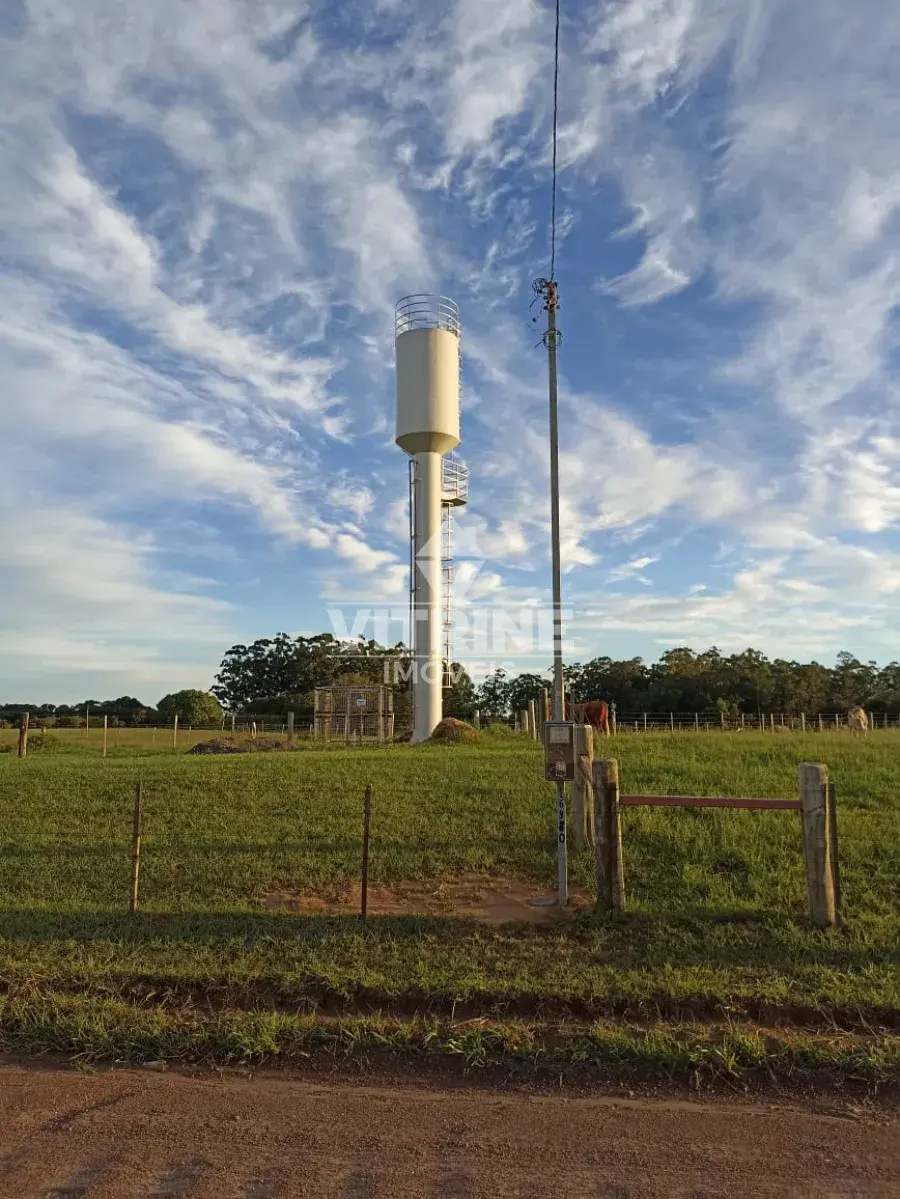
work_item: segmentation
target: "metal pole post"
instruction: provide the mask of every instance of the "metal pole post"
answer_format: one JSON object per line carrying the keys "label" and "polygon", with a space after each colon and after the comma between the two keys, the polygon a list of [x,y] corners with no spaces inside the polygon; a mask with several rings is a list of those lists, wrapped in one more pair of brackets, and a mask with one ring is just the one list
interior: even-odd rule
{"label": "metal pole post", "polygon": [[557,340],[556,314],[558,295],[555,283],[551,282],[545,283],[545,303],[548,320],[546,338],[549,366],[550,483],[551,493],[551,535],[553,610],[553,717],[556,722],[565,719],[563,686],[561,573],[558,438]]}
{"label": "metal pole post", "polygon": [[[562,647],[562,617],[558,427],[557,349],[559,339],[556,322],[558,292],[554,280],[541,280],[540,289],[547,315],[547,329],[543,339],[548,351],[551,520],[552,587],[553,613],[553,721],[563,721],[565,717]],[[566,906],[568,898],[567,864],[566,791],[564,782],[557,782],[558,890],[559,907]]]}

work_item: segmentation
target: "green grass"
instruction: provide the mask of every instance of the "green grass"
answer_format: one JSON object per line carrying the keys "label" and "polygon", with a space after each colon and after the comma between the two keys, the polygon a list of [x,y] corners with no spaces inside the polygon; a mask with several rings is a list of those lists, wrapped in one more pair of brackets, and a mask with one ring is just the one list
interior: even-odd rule
{"label": "green grass", "polygon": [[[584,914],[564,927],[488,927],[450,918],[372,918],[364,928],[354,919],[267,914],[259,901],[269,889],[291,888],[318,895],[339,892],[359,878],[362,789],[374,784],[373,884],[476,873],[513,875],[550,889],[555,880],[554,794],[541,777],[538,747],[519,738],[487,738],[476,746],[375,748],[213,758],[166,753],[108,756],[51,747],[24,760],[0,754],[0,980],[5,986],[0,1045],[58,1045],[48,1031],[58,1011],[62,1041],[79,1053],[71,1022],[92,1021],[100,1003],[109,1021],[158,1028],[157,1050],[180,1028],[173,1044],[212,1054],[222,1023],[244,1031],[259,1053],[255,1021],[271,1018],[288,1039],[326,1013],[364,1026],[376,1010],[397,1023],[414,1011],[439,1022],[483,1012],[496,1020],[571,1018],[581,1031],[615,1015],[659,1034],[686,1017],[743,1021],[748,1027],[791,1019],[803,1026],[807,1058],[828,1024],[850,1040],[900,1025],[900,734],[887,731],[862,742],[843,735],[631,735],[606,744],[619,759],[623,791],[793,796],[799,760],[825,760],[838,787],[844,918],[842,928],[825,934],[808,928],[799,823],[795,813],[627,809],[623,817],[628,914],[620,921]],[[143,787],[144,827],[140,914],[127,916],[132,786],[139,779]],[[570,858],[572,884],[591,888],[594,862],[588,850]],[[877,1040],[879,1071],[894,1061],[889,1037]]]}
{"label": "green grass", "polygon": [[[200,730],[181,728],[176,732],[171,728],[135,728],[122,727],[107,729],[107,757],[130,757],[152,755],[180,755],[198,743],[223,735],[217,730]],[[51,728],[44,730],[34,727],[30,730],[28,741],[29,754],[42,756],[46,753],[86,756],[102,759],[104,738],[102,722],[88,728]],[[17,729],[0,729],[0,755],[13,752],[18,744],[19,734]],[[269,735],[267,725],[264,735]]]}
{"label": "green grass", "polygon": [[285,1065],[302,1065],[321,1060],[453,1064],[468,1070],[502,1066],[507,1078],[512,1073],[595,1078],[628,1076],[734,1082],[755,1076],[828,1079],[844,1084],[848,1079],[865,1084],[893,1083],[900,1074],[900,1041],[896,1038],[840,1034],[822,1038],[797,1030],[774,1033],[734,1026],[660,1025],[651,1028],[600,1021],[550,1025],[519,1020],[464,1022],[416,1016],[404,1020],[381,1016],[324,1019],[316,1016],[257,1011],[209,1012],[194,1008],[152,1010],[102,998],[87,1004],[53,993],[31,999],[0,997],[0,1050],[14,1054],[54,1053],[70,1055],[86,1063],[160,1061],[214,1064],[279,1062]]}

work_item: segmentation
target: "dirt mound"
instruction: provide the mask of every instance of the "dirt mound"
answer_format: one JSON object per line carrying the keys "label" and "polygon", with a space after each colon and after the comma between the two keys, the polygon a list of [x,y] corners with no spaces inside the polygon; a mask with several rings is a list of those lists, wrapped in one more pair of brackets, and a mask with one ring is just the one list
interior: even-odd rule
{"label": "dirt mound", "polygon": [[186,752],[191,755],[224,754],[237,754],[250,752],[251,747],[249,743],[235,741],[224,738],[217,738],[198,743]]}
{"label": "dirt mound", "polygon": [[451,717],[446,717],[435,728],[429,740],[433,742],[447,743],[464,742],[472,742],[478,740],[480,734],[472,725]]}
{"label": "dirt mound", "polygon": [[[533,903],[534,898],[548,898],[540,887],[509,877],[468,874],[455,878],[397,882],[391,885],[370,885],[368,889],[368,909],[371,916],[406,916],[461,917],[496,926],[512,923],[543,925],[565,922],[577,913],[592,908],[592,897],[582,888],[570,888],[570,903],[564,910],[552,905]],[[309,894],[285,888],[272,891],[262,896],[261,903],[265,910],[313,915],[356,916],[360,909],[360,885],[354,882],[343,890],[327,894]]]}
{"label": "dirt mound", "polygon": [[295,748],[289,740],[283,739],[262,738],[250,739],[216,738],[196,744],[189,750],[187,754],[198,755],[233,754],[274,751],[285,751]]}

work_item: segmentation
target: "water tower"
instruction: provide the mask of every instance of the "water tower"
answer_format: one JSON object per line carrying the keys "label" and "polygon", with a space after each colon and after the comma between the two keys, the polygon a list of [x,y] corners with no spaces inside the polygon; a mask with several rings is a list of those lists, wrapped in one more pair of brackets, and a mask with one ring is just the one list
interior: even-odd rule
{"label": "water tower", "polygon": [[442,718],[442,688],[445,681],[444,658],[450,659],[450,615],[452,608],[452,558],[451,509],[467,500],[468,474],[462,463],[444,457],[460,443],[459,375],[459,313],[454,301],[433,295],[412,295],[400,300],[395,309],[396,386],[396,443],[411,456],[410,492],[411,558],[411,642],[413,651],[414,713],[413,741],[425,741]]}

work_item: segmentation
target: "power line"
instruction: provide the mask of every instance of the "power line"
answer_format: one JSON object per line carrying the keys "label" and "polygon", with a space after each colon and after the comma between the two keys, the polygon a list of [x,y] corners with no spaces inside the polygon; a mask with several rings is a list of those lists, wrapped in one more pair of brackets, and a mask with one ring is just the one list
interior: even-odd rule
{"label": "power line", "polygon": [[549,281],[555,282],[556,232],[557,157],[558,125],[558,96],[559,62],[560,14],[560,0],[556,0],[555,11],[554,69],[553,86],[553,117],[552,140],[552,188],[551,211],[551,249]]}

